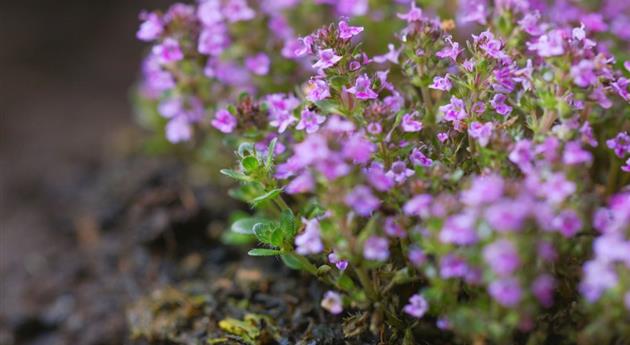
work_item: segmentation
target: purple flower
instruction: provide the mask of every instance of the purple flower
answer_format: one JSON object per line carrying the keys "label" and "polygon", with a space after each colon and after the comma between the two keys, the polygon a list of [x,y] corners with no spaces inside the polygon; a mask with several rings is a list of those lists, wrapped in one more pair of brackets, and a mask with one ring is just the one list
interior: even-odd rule
{"label": "purple flower", "polygon": [[423,126],[422,122],[415,120],[415,118],[418,114],[417,112],[413,112],[413,113],[404,114],[402,118],[401,126],[404,132],[417,132],[421,130],[422,130]]}
{"label": "purple flower", "polygon": [[333,291],[327,291],[324,296],[321,302],[321,307],[323,308],[332,314],[336,315],[343,312],[343,305],[341,295]]}
{"label": "purple flower", "polygon": [[425,218],[430,215],[430,208],[432,200],[432,196],[428,194],[421,194],[413,197],[408,201],[404,204],[403,210],[406,215],[412,216],[416,216]]}
{"label": "purple flower", "polygon": [[368,0],[338,0],[335,2],[337,4],[336,9],[340,16],[361,16],[365,15],[368,11],[368,4],[369,6]]}
{"label": "purple flower", "polygon": [[488,287],[488,291],[491,297],[497,301],[500,304],[506,307],[513,307],[517,305],[520,301],[522,296],[522,290],[518,281],[516,278],[502,278],[491,283]]}
{"label": "purple flower", "polygon": [[328,84],[325,80],[317,79],[311,79],[308,83],[306,90],[306,99],[312,102],[320,101],[327,98],[331,96]]}
{"label": "purple flower", "polygon": [[416,1],[412,1],[410,10],[406,13],[402,14],[397,14],[398,18],[406,20],[409,23],[421,21],[423,18],[421,9],[416,7],[415,2]]}
{"label": "purple flower", "polygon": [[626,132],[619,132],[615,137],[606,141],[608,148],[612,149],[615,154],[620,158],[623,158],[626,154],[630,152],[630,135]]}
{"label": "purple flower", "polygon": [[246,68],[250,70],[253,73],[257,75],[264,75],[268,74],[270,66],[270,60],[268,56],[264,53],[258,53],[258,54],[245,58],[245,64]]}
{"label": "purple flower", "polygon": [[297,162],[303,167],[326,158],[331,154],[325,137],[316,133],[308,136],[306,138],[303,142],[294,145],[294,156]]}
{"label": "purple flower", "polygon": [[485,214],[485,218],[489,225],[497,231],[500,232],[512,232],[520,230],[525,220],[529,213],[529,206],[523,202],[514,200],[509,200],[505,199],[495,203],[486,209]]}
{"label": "purple flower", "polygon": [[630,172],[630,158],[628,158],[625,163],[626,164],[621,167],[621,170],[625,172]]}
{"label": "purple flower", "polygon": [[166,136],[168,140],[172,143],[177,143],[190,140],[192,136],[192,130],[191,126],[184,116],[177,116],[169,121],[166,126]]}
{"label": "purple flower", "polygon": [[475,121],[470,124],[468,130],[468,134],[473,138],[477,139],[481,147],[485,147],[489,142],[490,138],[492,134],[493,127],[494,127],[492,122],[488,122],[484,124],[479,122]]}
{"label": "purple flower", "polygon": [[524,171],[529,171],[531,168],[531,162],[534,157],[533,147],[532,142],[526,139],[522,139],[517,142],[508,157],[510,161],[519,166],[520,169]]}
{"label": "purple flower", "polygon": [[476,218],[474,214],[470,213],[462,213],[450,217],[446,220],[439,235],[439,238],[442,243],[447,243],[465,246],[477,243],[478,237],[476,230]]}
{"label": "purple flower", "polygon": [[537,245],[537,253],[544,261],[549,262],[554,262],[557,258],[557,253],[552,243],[545,241],[539,241]]}
{"label": "purple flower", "polygon": [[399,62],[399,56],[402,50],[402,47],[398,49],[396,49],[394,45],[390,43],[389,45],[388,43],[388,52],[382,55],[374,56],[373,60],[377,63],[382,64],[388,61],[394,64],[398,64]]}
{"label": "purple flower", "polygon": [[520,261],[517,250],[511,241],[505,239],[501,239],[485,246],[483,252],[483,256],[486,263],[491,268],[493,272],[500,276],[504,276],[512,274],[520,265]]}
{"label": "purple flower", "polygon": [[343,58],[335,54],[334,49],[323,49],[325,50],[320,50],[319,55],[319,59],[312,67],[315,69],[321,70],[329,68],[333,66]]}
{"label": "purple flower", "polygon": [[549,202],[553,204],[558,204],[564,201],[565,199],[576,191],[576,187],[574,183],[566,179],[565,174],[561,172],[558,172],[548,177],[541,190],[542,195],[544,195]]}
{"label": "purple flower", "polygon": [[395,161],[392,165],[390,170],[385,174],[399,184],[404,182],[407,178],[415,174],[414,170],[407,168],[405,161]]}
{"label": "purple flower", "polygon": [[340,260],[335,252],[331,252],[328,256],[328,259],[330,263],[335,265],[336,266],[338,270],[343,271],[347,268],[348,264],[348,260]]}
{"label": "purple flower", "polygon": [[578,141],[568,142],[565,146],[563,156],[563,162],[568,165],[572,165],[586,163],[590,163],[593,159],[591,153],[587,151],[582,149],[582,144]]}
{"label": "purple flower", "polygon": [[543,34],[546,28],[546,24],[539,24],[538,22],[540,19],[540,12],[536,11],[531,12],[527,12],[522,19],[518,21],[519,26],[527,33],[533,36],[539,36]]}
{"label": "purple flower", "polygon": [[444,119],[448,121],[453,122],[459,121],[465,119],[468,115],[465,110],[465,106],[464,102],[460,99],[454,96],[452,96],[449,104],[439,107],[439,109],[444,115]]}
{"label": "purple flower", "polygon": [[197,17],[201,22],[205,26],[211,26],[217,24],[223,20],[223,16],[220,10],[221,4],[219,0],[206,0],[199,3],[197,10]]}
{"label": "purple flower", "polygon": [[[314,190],[315,186],[315,182],[310,172],[306,171],[294,179],[286,186],[285,191],[288,194],[298,194],[310,192]],[[277,168],[280,169],[280,166]]]}
{"label": "purple flower", "polygon": [[411,296],[408,304],[404,306],[403,311],[408,314],[416,318],[422,318],[426,313],[429,309],[429,305],[425,298],[419,294],[415,294]]}
{"label": "purple flower", "polygon": [[502,196],[504,188],[504,180],[498,175],[490,175],[475,177],[469,189],[462,192],[461,199],[464,204],[471,206],[475,206],[492,203],[497,200]]}
{"label": "purple flower", "polygon": [[297,121],[297,120],[293,115],[293,110],[299,106],[299,100],[292,96],[287,96],[283,94],[271,94],[266,97],[266,102],[269,108],[270,122],[269,121],[270,126],[278,128],[278,132],[282,133],[286,130],[288,126]]}
{"label": "purple flower", "polygon": [[152,12],[148,13],[144,12],[140,14],[140,19],[143,20],[138,31],[137,30],[136,36],[139,40],[146,41],[153,41],[159,38],[163,32],[164,26],[162,20],[158,14]]}
{"label": "purple flower", "polygon": [[364,100],[374,99],[378,97],[378,94],[371,89],[371,81],[367,74],[362,74],[355,80],[355,85],[347,90],[348,93],[354,94],[357,99]]}
{"label": "purple flower", "polygon": [[590,303],[597,301],[606,290],[613,288],[618,284],[618,276],[613,265],[597,260],[592,260],[585,263],[583,267],[584,274],[583,275],[583,279],[579,287],[580,291],[587,301],[592,302]]}
{"label": "purple flower", "polygon": [[212,126],[224,133],[231,133],[235,129],[237,125],[237,121],[235,117],[231,115],[229,111],[225,109],[221,109],[216,112],[214,119],[211,122]]}
{"label": "purple flower", "polygon": [[503,44],[500,40],[496,39],[490,31],[486,30],[479,35],[473,35],[474,43],[478,45],[480,49],[484,51],[485,54],[495,59],[500,60],[505,60],[509,59],[506,53],[502,51]]}
{"label": "purple flower", "polygon": [[597,77],[594,70],[595,66],[594,62],[590,60],[584,59],[577,64],[572,66],[570,70],[570,74],[573,79],[574,83],[579,86],[585,88],[589,86],[597,83]]}
{"label": "purple flower", "polygon": [[378,122],[372,122],[368,124],[366,128],[368,133],[372,134],[373,135],[377,135],[381,133],[382,131],[382,127],[380,123]]}
{"label": "purple flower", "polygon": [[445,279],[452,278],[462,278],[466,276],[469,270],[468,265],[465,260],[459,257],[452,254],[448,254],[440,259],[440,274],[441,278]]}
{"label": "purple flower", "polygon": [[628,85],[630,85],[630,79],[623,77],[619,77],[616,81],[610,84],[611,86],[624,101],[630,102],[630,93],[626,90],[628,90]]}
{"label": "purple flower", "polygon": [[505,104],[505,102],[507,98],[504,94],[496,94],[490,102],[494,110],[501,115],[505,116],[510,114],[512,110],[511,106]]}
{"label": "purple flower", "polygon": [[405,238],[407,235],[403,227],[399,225],[396,221],[394,217],[387,217],[385,220],[383,228],[385,233],[389,236],[394,237]]}
{"label": "purple flower", "polygon": [[342,153],[344,158],[352,160],[355,164],[364,164],[368,162],[371,158],[372,153],[376,151],[376,147],[373,143],[366,139],[363,135],[359,133],[355,133],[348,138],[344,143]]}
{"label": "purple flower", "polygon": [[424,154],[420,149],[416,148],[414,148],[409,156],[410,161],[416,166],[429,167],[433,164],[433,161],[425,155]]}
{"label": "purple flower", "polygon": [[316,218],[309,220],[302,218],[302,221],[305,225],[305,229],[302,233],[295,237],[296,252],[301,255],[317,254],[323,251],[324,247],[320,237],[320,227],[319,222]]}
{"label": "purple flower", "polygon": [[395,184],[393,179],[389,176],[386,173],[381,165],[374,162],[370,167],[365,170],[364,173],[369,183],[378,191],[385,192],[391,189]]}
{"label": "purple flower", "polygon": [[363,255],[365,259],[384,262],[389,258],[389,243],[387,239],[383,237],[375,236],[370,236],[365,242],[363,248]]}
{"label": "purple flower", "polygon": [[316,168],[324,177],[330,181],[332,181],[342,176],[347,175],[350,171],[350,167],[337,153],[331,154],[324,158],[316,162]]}
{"label": "purple flower", "polygon": [[215,25],[204,27],[201,32],[199,37],[197,50],[203,55],[218,56],[227,48],[230,43],[230,39],[228,34],[227,27],[222,23],[217,23]]}
{"label": "purple flower", "polygon": [[450,91],[452,87],[452,83],[449,79],[449,75],[448,73],[443,77],[438,76],[434,77],[433,82],[429,87],[430,88],[439,90],[444,91]]}
{"label": "purple flower", "polygon": [[363,32],[364,28],[363,27],[349,26],[346,20],[341,20],[338,24],[339,31],[338,35],[340,39],[345,40],[347,40],[357,35],[362,32]]}
{"label": "purple flower", "polygon": [[540,57],[549,57],[556,56],[564,54],[564,39],[560,30],[552,30],[546,34],[542,35],[533,43],[527,42],[528,49],[532,51],[536,51]]}
{"label": "purple flower", "polygon": [[511,67],[505,66],[507,67],[503,67],[495,69],[493,73],[494,79],[492,83],[492,87],[495,91],[503,93],[510,93],[514,90],[515,86],[515,78],[513,78],[513,72]]}
{"label": "purple flower", "polygon": [[475,64],[474,60],[470,59],[466,59],[462,64],[462,67],[468,72],[472,72],[474,68]]}
{"label": "purple flower", "polygon": [[550,275],[546,274],[542,274],[536,278],[532,284],[531,288],[534,295],[541,304],[546,307],[550,307],[553,303],[553,291],[556,284],[554,278]]}
{"label": "purple flower", "polygon": [[582,227],[582,223],[578,215],[572,210],[564,210],[557,215],[552,221],[552,227],[557,230],[566,237],[571,237],[577,233]]}
{"label": "purple flower", "polygon": [[152,52],[153,54],[157,56],[160,62],[164,64],[174,62],[181,61],[184,57],[177,40],[171,38],[167,38],[162,41],[162,43],[154,46]]}
{"label": "purple flower", "polygon": [[314,133],[318,130],[320,125],[326,120],[326,117],[318,114],[317,112],[310,111],[305,108],[301,114],[301,118],[296,127],[297,130],[305,130],[308,134]]}
{"label": "purple flower", "polygon": [[256,14],[254,10],[250,8],[245,0],[228,0],[226,4],[224,5],[222,13],[229,22],[245,21],[250,20],[254,18]]}
{"label": "purple flower", "polygon": [[437,136],[438,140],[443,143],[447,140],[448,140],[448,134],[444,132],[441,132],[437,134]]}
{"label": "purple flower", "polygon": [[357,185],[351,192],[346,195],[345,200],[346,205],[350,206],[356,213],[362,216],[369,216],[380,206],[381,202],[377,197],[373,195],[369,187],[362,185]]}
{"label": "purple flower", "polygon": [[453,62],[456,62],[457,56],[462,52],[460,51],[464,50],[459,48],[459,43],[455,42],[453,42],[451,37],[447,37],[446,40],[448,44],[442,49],[436,53],[436,56],[443,59],[444,58],[451,58]]}
{"label": "purple flower", "polygon": [[419,267],[423,265],[426,261],[427,257],[423,250],[417,247],[413,246],[409,249],[408,256],[407,254],[408,259],[414,266]]}

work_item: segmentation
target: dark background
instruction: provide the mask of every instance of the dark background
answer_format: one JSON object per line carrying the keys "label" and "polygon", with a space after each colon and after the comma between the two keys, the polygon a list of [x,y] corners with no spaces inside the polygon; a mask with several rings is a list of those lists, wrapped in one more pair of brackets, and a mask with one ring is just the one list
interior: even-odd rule
{"label": "dark background", "polygon": [[134,125],[129,99],[130,89],[137,75],[144,45],[135,39],[135,32],[138,26],[138,14],[141,9],[165,8],[167,1],[124,0],[88,1],[84,0],[48,1],[16,1],[0,1],[0,155],[1,159],[0,192],[0,274],[8,267],[55,244],[54,233],[57,229],[49,229],[45,212],[54,212],[49,200],[75,184],[78,170],[96,166],[121,129]]}
{"label": "dark background", "polygon": [[96,174],[104,158],[119,141],[121,134],[134,128],[132,109],[129,100],[132,84],[137,77],[142,53],[148,47],[134,38],[138,25],[138,14],[141,9],[163,9],[172,1],[128,0],[93,0],[39,1],[8,0],[0,3],[0,345],[7,341],[2,332],[2,322],[12,322],[29,313],[29,297],[20,299],[26,288],[37,289],[37,284],[46,285],[48,281],[38,281],[39,274],[48,270],[46,264],[51,256],[78,250],[71,236],[73,224],[53,219],[71,219],[65,215],[74,201],[71,196],[91,174]]}

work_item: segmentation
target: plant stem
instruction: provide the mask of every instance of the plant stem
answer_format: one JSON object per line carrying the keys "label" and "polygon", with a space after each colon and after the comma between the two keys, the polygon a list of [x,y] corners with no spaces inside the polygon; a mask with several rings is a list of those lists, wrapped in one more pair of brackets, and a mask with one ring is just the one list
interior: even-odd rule
{"label": "plant stem", "polygon": [[355,271],[358,277],[360,282],[364,289],[368,298],[373,301],[375,301],[378,299],[378,295],[374,289],[372,284],[368,276],[366,271],[361,267],[355,267]]}

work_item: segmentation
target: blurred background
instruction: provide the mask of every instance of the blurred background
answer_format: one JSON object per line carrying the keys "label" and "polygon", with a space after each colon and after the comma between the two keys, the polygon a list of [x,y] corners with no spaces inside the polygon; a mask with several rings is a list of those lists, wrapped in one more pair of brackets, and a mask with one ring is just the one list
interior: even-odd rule
{"label": "blurred background", "polygon": [[[31,322],[32,316],[41,312],[42,306],[61,305],[56,295],[59,290],[40,301],[37,294],[25,295],[37,283],[44,290],[51,284],[50,277],[38,275],[43,271],[49,271],[54,258],[77,251],[77,244],[72,233],[74,225],[70,217],[66,217],[70,204],[78,202],[76,191],[96,173],[110,145],[116,145],[117,137],[134,126],[131,106],[129,100],[130,89],[136,77],[144,46],[135,39],[139,10],[165,8],[168,1],[144,0],[121,0],[91,1],[77,0],[39,1],[0,1],[0,272],[0,344],[19,343],[38,336],[37,328],[49,326]],[[20,341],[11,332],[22,332]]]}

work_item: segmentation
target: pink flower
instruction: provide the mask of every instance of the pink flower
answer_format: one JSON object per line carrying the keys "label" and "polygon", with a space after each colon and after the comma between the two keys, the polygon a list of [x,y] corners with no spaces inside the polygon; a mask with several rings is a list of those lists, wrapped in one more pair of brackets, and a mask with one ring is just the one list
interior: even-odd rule
{"label": "pink flower", "polygon": [[510,114],[512,110],[512,107],[504,103],[506,102],[507,98],[504,94],[496,94],[490,102],[494,110],[501,115],[506,116]]}
{"label": "pink flower", "polygon": [[488,143],[492,134],[493,127],[494,127],[492,122],[488,122],[484,124],[480,123],[481,122],[473,121],[469,126],[468,130],[468,134],[473,138],[477,139],[481,147],[485,147]]}
{"label": "pink flower", "polygon": [[317,102],[327,98],[331,96],[328,84],[325,80],[317,79],[313,79],[308,82],[306,89],[306,99],[312,102]]}
{"label": "pink flower", "polygon": [[224,133],[230,133],[234,130],[237,125],[237,121],[235,117],[230,114],[230,112],[225,109],[221,109],[216,112],[214,119],[211,122],[212,126]]}
{"label": "pink flower", "polygon": [[223,20],[223,16],[220,10],[221,5],[220,0],[206,0],[199,3],[197,10],[197,17],[201,22],[205,26],[211,26],[217,24]]}
{"label": "pink flower", "polygon": [[412,216],[416,216],[425,218],[430,215],[430,207],[433,199],[431,195],[427,194],[421,194],[415,196],[405,203],[403,210],[406,215]]}
{"label": "pink flower", "polygon": [[533,43],[527,42],[528,49],[532,51],[536,51],[539,56],[544,57],[549,57],[556,56],[564,54],[564,39],[560,30],[552,30],[546,34],[542,35]]}
{"label": "pink flower", "polygon": [[390,254],[389,247],[389,243],[387,239],[383,237],[375,236],[371,236],[365,241],[363,251],[363,255],[365,259],[384,262],[388,259]]}
{"label": "pink flower", "polygon": [[324,296],[321,302],[321,307],[331,313],[335,315],[339,314],[343,312],[343,305],[341,295],[333,291],[327,291]]}
{"label": "pink flower", "polygon": [[418,294],[411,295],[411,297],[408,304],[404,306],[403,311],[408,314],[416,318],[422,318],[426,313],[429,309],[429,305],[425,298]]}
{"label": "pink flower", "polygon": [[335,54],[334,49],[326,49],[319,52],[319,59],[312,67],[315,69],[321,70],[326,69],[333,66],[343,58]]}
{"label": "pink flower", "polygon": [[452,87],[452,83],[449,79],[449,74],[447,73],[444,77],[436,76],[434,77],[433,82],[429,87],[430,88],[439,90],[444,91],[450,91]]}
{"label": "pink flower", "polygon": [[418,115],[416,111],[413,113],[403,115],[401,123],[401,126],[404,132],[417,132],[421,130],[422,130],[423,126],[422,122],[415,120],[415,117]]}
{"label": "pink flower", "polygon": [[398,18],[406,20],[409,24],[410,23],[423,20],[422,11],[422,10],[416,7],[415,2],[416,1],[412,1],[410,10],[406,13],[402,14],[397,14]]}
{"label": "pink flower", "polygon": [[[299,194],[303,193],[312,192],[315,188],[315,182],[310,172],[306,171],[294,179],[286,186],[285,191],[288,194]],[[280,169],[280,167],[277,168]]]}
{"label": "pink flower", "polygon": [[164,25],[159,15],[155,13],[150,13],[144,12],[139,16],[143,21],[139,29],[136,34],[136,36],[139,40],[146,41],[153,41],[159,38],[163,32],[163,27]]}
{"label": "pink flower", "polygon": [[218,56],[229,46],[230,40],[226,26],[222,23],[217,23],[215,25],[204,27],[201,32],[199,37],[197,50],[202,54],[213,56]]}
{"label": "pink flower", "polygon": [[410,161],[416,166],[429,167],[432,165],[433,161],[424,154],[420,149],[416,148],[414,148],[409,156]]}
{"label": "pink flower", "polygon": [[268,56],[264,53],[259,53],[255,55],[250,56],[245,59],[245,65],[248,70],[257,75],[264,75],[268,74],[270,66],[270,60]]}
{"label": "pink flower", "polygon": [[457,58],[457,56],[462,52],[460,51],[464,50],[459,48],[459,43],[455,42],[453,42],[451,37],[447,37],[446,40],[448,44],[441,50],[436,53],[436,56],[440,58],[449,58],[454,62],[456,62]]}
{"label": "pink flower", "polygon": [[348,138],[344,143],[342,151],[344,158],[351,160],[357,164],[364,164],[368,162],[371,158],[372,153],[376,151],[376,146],[371,142],[365,138],[362,134],[356,133]]}
{"label": "pink flower", "polygon": [[302,233],[295,237],[296,252],[301,255],[317,254],[323,251],[323,244],[320,237],[320,229],[319,222],[316,218],[309,220],[302,218],[302,221],[305,225],[305,229]]}
{"label": "pink flower", "polygon": [[485,246],[483,250],[483,256],[485,261],[496,274],[502,276],[508,276],[520,267],[520,261],[517,249],[512,242],[506,239],[501,239]]}
{"label": "pink flower", "polygon": [[447,140],[448,140],[448,134],[444,132],[441,132],[437,134],[437,137],[440,142],[443,143]]}
{"label": "pink flower", "polygon": [[345,270],[349,264],[347,260],[340,260],[335,252],[332,252],[328,254],[328,259],[330,263],[335,265],[340,271],[345,271]]}
{"label": "pink flower", "polygon": [[226,4],[224,5],[222,13],[229,22],[245,21],[250,20],[254,18],[256,14],[254,10],[250,8],[245,0],[228,0]]}
{"label": "pink flower", "polygon": [[345,200],[346,205],[352,207],[356,213],[362,216],[369,216],[380,206],[381,202],[377,197],[373,195],[369,187],[362,185],[357,185],[351,192],[346,195]]}
{"label": "pink flower", "polygon": [[182,60],[184,57],[183,53],[177,40],[170,38],[165,38],[162,43],[154,46],[152,52],[153,54],[157,56],[160,62],[164,64],[167,63],[176,62]]}
{"label": "pink flower", "polygon": [[352,38],[352,37],[357,35],[362,32],[363,32],[364,28],[362,27],[352,26],[348,25],[347,21],[345,20],[341,20],[338,24],[339,31],[338,35],[340,39],[345,40]]}
{"label": "pink flower", "polygon": [[305,108],[301,114],[301,118],[296,127],[297,130],[304,130],[310,134],[315,132],[319,129],[319,125],[321,125],[326,119],[326,117],[318,114],[318,113],[310,111]]}
{"label": "pink flower", "polygon": [[595,66],[594,62],[590,60],[584,59],[577,64],[572,66],[570,70],[571,77],[572,77],[575,84],[581,87],[585,88],[596,83],[598,79],[594,71]]}
{"label": "pink flower", "polygon": [[364,173],[369,183],[378,191],[385,192],[391,189],[395,185],[393,178],[387,175],[383,168],[379,163],[373,163],[369,168],[365,169]]}
{"label": "pink flower", "polygon": [[463,101],[455,96],[451,96],[450,103],[446,105],[438,107],[439,109],[444,115],[444,119],[451,122],[457,122],[466,118],[468,115],[465,110],[465,105]]}
{"label": "pink flower", "polygon": [[399,184],[404,182],[407,178],[415,174],[414,170],[408,168],[404,161],[395,161],[392,165],[390,170],[385,174]]}
{"label": "pink flower", "polygon": [[166,136],[168,140],[172,143],[177,143],[190,140],[192,136],[192,130],[191,126],[187,120],[182,116],[177,116],[169,121],[166,127]]}
{"label": "pink flower", "polygon": [[355,80],[355,85],[347,90],[348,93],[354,94],[357,99],[364,100],[374,99],[378,97],[378,94],[371,89],[371,81],[367,74],[362,74]]}
{"label": "pink flower", "polygon": [[374,62],[381,64],[386,62],[388,61],[394,64],[398,64],[399,62],[399,56],[402,50],[402,47],[398,49],[396,49],[394,45],[390,43],[389,45],[388,43],[388,51],[386,54],[375,56],[373,57]]}

